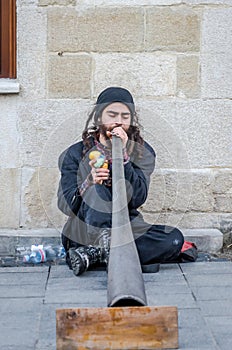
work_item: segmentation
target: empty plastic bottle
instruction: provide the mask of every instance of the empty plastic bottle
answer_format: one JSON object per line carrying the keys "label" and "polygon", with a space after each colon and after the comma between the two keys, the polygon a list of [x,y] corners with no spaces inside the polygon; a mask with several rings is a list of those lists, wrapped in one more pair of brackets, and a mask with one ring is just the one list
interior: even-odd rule
{"label": "empty plastic bottle", "polygon": [[53,246],[49,245],[51,246],[46,246],[45,245],[44,250],[46,254],[46,257],[47,261],[55,261],[55,260],[64,258],[66,255],[66,254],[65,250],[63,246]]}
{"label": "empty plastic bottle", "polygon": [[67,255],[66,254],[64,247],[61,245],[54,246],[52,245],[42,246],[44,245],[31,245],[31,247],[20,247],[16,248],[16,255],[23,258],[24,259],[22,259],[24,263],[29,263],[38,264],[42,262],[51,261],[55,261],[63,258]]}
{"label": "empty plastic bottle", "polygon": [[23,260],[23,262],[30,263],[39,264],[37,263],[45,262],[46,260],[46,253],[42,246],[32,246],[31,249],[31,253],[29,254],[24,255]]}

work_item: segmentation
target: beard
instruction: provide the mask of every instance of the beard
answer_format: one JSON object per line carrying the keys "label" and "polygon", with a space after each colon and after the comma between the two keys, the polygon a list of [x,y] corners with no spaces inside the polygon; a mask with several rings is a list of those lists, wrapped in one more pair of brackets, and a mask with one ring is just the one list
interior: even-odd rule
{"label": "beard", "polygon": [[[106,146],[109,148],[113,147],[112,146],[111,138],[111,134],[110,134],[116,126],[112,126],[107,125],[105,124],[101,124],[99,127],[99,131],[100,133],[104,138],[106,142]],[[133,128],[131,125],[126,131],[123,127],[123,130],[127,133],[128,137],[128,140],[131,140],[133,136]],[[121,126],[122,125],[117,125],[117,126]]]}
{"label": "beard", "polygon": [[[110,140],[111,138],[112,137],[108,136],[108,132],[110,132],[111,133],[116,126],[115,126],[111,127],[113,126],[108,126],[104,124],[103,124],[99,126],[100,135],[101,133],[105,139],[106,140]],[[129,133],[128,132],[130,128],[127,130],[126,131],[123,127],[123,129],[127,134],[129,137]],[[121,126],[122,125],[117,125],[117,126]]]}

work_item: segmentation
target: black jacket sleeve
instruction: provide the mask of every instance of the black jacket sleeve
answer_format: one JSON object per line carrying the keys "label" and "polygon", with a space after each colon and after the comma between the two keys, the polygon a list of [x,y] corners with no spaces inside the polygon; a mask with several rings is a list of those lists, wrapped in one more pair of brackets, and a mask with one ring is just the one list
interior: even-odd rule
{"label": "black jacket sleeve", "polygon": [[147,198],[150,181],[150,177],[153,171],[154,171],[156,155],[152,147],[148,143],[144,142],[144,144],[142,152],[142,156],[138,157],[139,156],[132,157],[131,161],[124,165],[124,170],[127,190],[127,194],[129,203],[129,209],[136,209],[140,206],[145,202]]}
{"label": "black jacket sleeve", "polygon": [[82,201],[82,197],[80,195],[78,188],[78,170],[81,159],[82,151],[82,147],[83,147],[81,142],[80,142],[70,147],[60,155],[58,164],[61,174],[61,178],[59,183],[58,194],[58,208],[65,214],[69,216],[76,215],[78,211]]}

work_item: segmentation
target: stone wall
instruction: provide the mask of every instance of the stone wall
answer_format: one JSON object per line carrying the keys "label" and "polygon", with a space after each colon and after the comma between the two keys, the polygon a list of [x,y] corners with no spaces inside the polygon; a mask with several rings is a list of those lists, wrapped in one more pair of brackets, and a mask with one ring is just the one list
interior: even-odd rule
{"label": "stone wall", "polygon": [[141,122],[144,126],[143,134],[156,150],[157,156],[156,170],[153,174],[149,197],[142,209],[147,219],[152,222],[173,224],[183,228],[220,228],[224,232],[231,230],[232,208],[232,54],[232,0],[43,0],[18,0],[17,14],[18,48],[18,80],[20,88],[19,94],[0,94],[0,101],[0,157],[1,161],[0,178],[0,228],[4,229],[61,227],[66,218],[56,208],[56,194],[59,177],[57,162],[59,154],[70,144],[79,139],[87,115],[100,91],[108,86],[117,85],[128,87],[134,96]]}

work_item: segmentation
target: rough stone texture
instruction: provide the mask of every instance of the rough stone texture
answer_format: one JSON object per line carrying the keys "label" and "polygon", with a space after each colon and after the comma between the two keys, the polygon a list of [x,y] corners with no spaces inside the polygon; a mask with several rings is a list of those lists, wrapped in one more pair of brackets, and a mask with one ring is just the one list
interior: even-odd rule
{"label": "rough stone texture", "polygon": [[0,227],[18,228],[20,224],[27,228],[62,227],[65,218],[56,207],[56,193],[59,176],[57,163],[60,153],[72,143],[79,140],[88,114],[100,91],[110,85],[122,85],[130,89],[133,94],[144,130],[143,134],[157,152],[156,170],[152,178],[151,189],[148,200],[143,209],[145,216],[153,222],[170,224],[186,228],[217,228],[227,235],[231,234],[232,210],[231,196],[232,180],[231,176],[232,84],[232,58],[231,39],[232,5],[231,0],[81,0],[19,0],[17,4],[17,79],[6,82],[12,86],[10,93],[0,96],[0,166],[2,178],[0,192],[2,197]]}
{"label": "rough stone texture", "polygon": [[[87,7],[102,6],[113,6],[111,7],[118,6],[137,6],[158,5],[172,5],[179,4],[183,2],[182,0],[127,0],[125,3],[125,0],[107,0],[107,2],[104,0],[95,0],[94,2],[91,0],[80,0],[78,6],[85,8]],[[216,0],[219,1],[224,1],[222,0]],[[228,0],[223,0],[226,1],[230,1]]]}
{"label": "rough stone texture", "polygon": [[21,137],[20,150],[23,163],[31,167],[57,167],[59,155],[71,144],[81,139],[81,134],[91,105],[90,101],[84,101],[70,100],[72,102],[59,100],[40,100],[22,104],[18,111],[20,121],[19,126]]}
{"label": "rough stone texture", "polygon": [[29,228],[36,227],[55,227],[59,226],[64,216],[60,212],[57,207],[57,196],[58,180],[59,178],[58,173],[58,169],[46,168],[32,169],[28,169],[24,168],[22,174],[22,186],[21,205],[22,205],[20,226]]}
{"label": "rough stone texture", "polygon": [[198,13],[186,7],[171,7],[157,8],[153,7],[148,9],[146,14],[147,18],[146,31],[145,44],[147,50],[159,50],[178,51],[182,52],[189,51],[199,51],[200,45],[200,19]]}
{"label": "rough stone texture", "polygon": [[156,213],[145,212],[142,210],[143,215],[147,222],[157,224],[164,224],[177,227],[181,229],[191,229],[189,228],[198,229],[209,229],[213,228],[218,229],[222,232],[228,232],[228,229],[231,233],[231,223],[232,217],[231,213],[218,213],[214,212],[210,213],[188,212],[184,213],[177,212],[171,211],[173,212],[167,212],[169,211]]}
{"label": "rough stone texture", "polygon": [[16,228],[19,226],[20,204],[20,184],[21,170],[16,168],[8,169],[0,169],[0,192],[1,196],[0,207],[0,227],[9,227]]}
{"label": "rough stone texture", "polygon": [[232,31],[231,27],[232,15],[232,8],[216,8],[204,11],[202,34],[202,53],[201,57],[202,67],[202,91],[203,97],[216,98],[232,98],[232,56],[231,39]]}
{"label": "rough stone texture", "polygon": [[183,232],[185,239],[195,243],[199,251],[209,252],[214,253],[219,252],[222,247],[223,243],[223,234],[217,229],[194,229],[196,230],[186,229],[188,230],[183,230]]}
{"label": "rough stone texture", "polygon": [[225,193],[232,193],[232,170],[230,169],[225,169],[221,170],[216,170],[213,184],[213,191],[216,193],[222,194]]}
{"label": "rough stone texture", "polygon": [[230,213],[231,212],[232,204],[232,194],[228,195],[217,195],[215,198],[215,211],[222,212],[226,212]]}
{"label": "rough stone texture", "polygon": [[[0,326],[2,331],[0,335],[0,347],[5,350],[20,349],[43,349],[56,350],[56,320],[55,313],[57,309],[88,307],[106,307],[107,275],[104,271],[88,271],[80,278],[76,278],[67,266],[53,265],[51,266],[5,268],[0,270],[1,278],[0,290],[1,294],[0,303],[1,313]],[[185,350],[227,350],[231,348],[231,328],[232,314],[231,291],[232,287],[231,280],[231,262],[208,262],[204,261],[191,264],[169,264],[161,265],[159,273],[155,274],[144,274],[145,288],[149,306],[177,305],[178,314],[179,348]]]}
{"label": "rough stone texture", "polygon": [[214,200],[211,185],[211,173],[202,171],[203,172],[181,172],[165,171],[160,174],[155,172],[152,178],[148,199],[143,207],[144,210],[148,212],[172,211],[181,212],[191,211],[206,212],[212,212],[214,205]]}
{"label": "rough stone texture", "polygon": [[73,5],[76,5],[76,0],[39,0],[38,3],[39,6],[56,5],[63,6]]}
{"label": "rough stone texture", "polygon": [[[125,3],[125,0],[106,0],[94,0],[94,2],[91,0],[79,0],[78,3],[78,7],[82,7],[84,8],[88,7],[101,6],[141,6],[162,5],[177,5],[181,4],[194,5],[230,5],[231,7],[231,0],[184,0],[186,1],[180,0],[127,0]],[[48,0],[39,0],[42,1],[50,1]],[[49,0],[52,1],[56,1],[54,0]]]}
{"label": "rough stone texture", "polygon": [[151,101],[144,99],[138,101],[139,110],[142,123],[145,128],[147,138],[157,152],[157,167],[164,168],[178,169],[182,168],[193,169],[212,167],[230,168],[232,156],[231,139],[232,120],[231,116],[232,110],[232,105],[231,101],[204,101],[198,100],[188,101],[182,100],[176,101]]}
{"label": "rough stone texture", "polygon": [[185,0],[186,5],[187,4],[194,5],[202,5],[200,4],[205,5],[230,5],[231,7],[231,0]]}
{"label": "rough stone texture", "polygon": [[160,96],[175,95],[176,78],[176,61],[175,57],[168,55],[142,54],[130,55],[132,54],[103,54],[101,55],[94,55],[95,66],[94,83],[95,88],[94,91],[96,95],[107,86],[126,86],[130,89],[132,93],[136,93],[140,96]]}
{"label": "rough stone texture", "polygon": [[140,51],[143,47],[143,36],[144,32],[143,25],[143,10],[138,8],[115,8],[113,12],[107,8],[97,8],[91,9],[82,13],[76,13],[71,9],[67,8],[65,9],[51,9],[48,13],[48,47],[50,51],[83,51],[112,52],[123,51],[127,52],[134,51]]}
{"label": "rough stone texture", "polygon": [[17,127],[18,118],[17,113],[17,102],[12,107],[12,100],[7,96],[0,96],[0,156],[0,168],[9,168],[20,167],[19,151],[18,147],[19,141],[19,137]]}
{"label": "rough stone texture", "polygon": [[200,83],[199,60],[198,56],[186,56],[182,55],[177,57],[177,94],[179,97],[186,98],[198,98],[200,95]]}
{"label": "rough stone texture", "polygon": [[51,55],[49,58],[48,77],[48,93],[50,98],[86,98],[90,97],[90,93],[91,63],[91,58],[85,54],[80,55],[55,56]]}
{"label": "rough stone texture", "polygon": [[47,35],[46,14],[40,9],[34,6],[29,6],[20,4],[17,8],[17,30],[19,34],[17,38],[17,54],[19,58],[17,62],[17,77],[20,83],[20,97],[27,99],[36,99],[43,98],[46,94],[46,73],[47,69],[46,62],[46,47]]}
{"label": "rough stone texture", "polygon": [[231,92],[232,90],[232,52],[225,54],[203,54],[201,58],[202,64],[202,96],[205,98],[231,98],[232,94]]}

